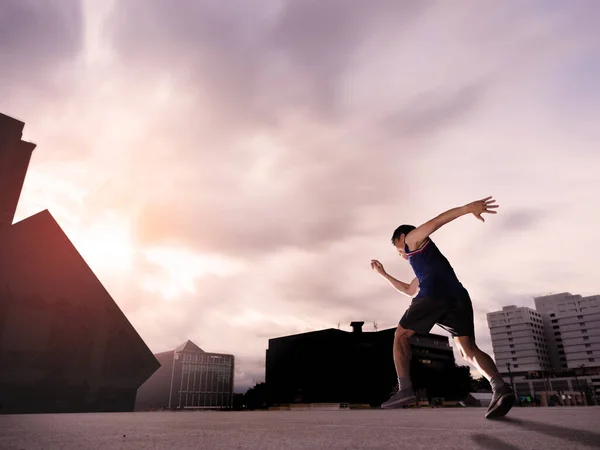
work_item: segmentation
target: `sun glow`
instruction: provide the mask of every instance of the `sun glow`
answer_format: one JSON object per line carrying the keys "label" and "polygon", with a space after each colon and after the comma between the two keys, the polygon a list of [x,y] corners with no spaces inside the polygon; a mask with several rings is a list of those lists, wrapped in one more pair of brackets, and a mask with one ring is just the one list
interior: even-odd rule
{"label": "sun glow", "polygon": [[132,270],[134,255],[134,249],[129,222],[115,215],[110,215],[95,223],[89,227],[81,229],[72,233],[72,240],[80,253],[93,270],[105,273],[112,273]]}
{"label": "sun glow", "polygon": [[196,293],[195,284],[198,278],[207,275],[227,276],[239,270],[239,264],[221,257],[201,255],[186,249],[167,247],[161,247],[144,251],[147,261],[161,268],[160,273],[145,279],[142,284],[148,291],[158,291],[165,299],[171,299],[183,293]]}

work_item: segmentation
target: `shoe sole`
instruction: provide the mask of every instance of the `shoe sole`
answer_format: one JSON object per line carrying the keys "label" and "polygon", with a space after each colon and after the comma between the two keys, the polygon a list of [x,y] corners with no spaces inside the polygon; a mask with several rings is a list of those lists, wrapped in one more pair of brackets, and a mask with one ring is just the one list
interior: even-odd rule
{"label": "shoe sole", "polygon": [[409,397],[390,404],[383,404],[381,405],[381,409],[398,409],[403,408],[412,404],[416,402],[416,397],[412,396],[414,397]]}
{"label": "shoe sole", "polygon": [[494,408],[486,414],[485,419],[493,419],[503,417],[508,413],[514,404],[516,399],[515,395],[512,393],[508,393],[501,397]]}

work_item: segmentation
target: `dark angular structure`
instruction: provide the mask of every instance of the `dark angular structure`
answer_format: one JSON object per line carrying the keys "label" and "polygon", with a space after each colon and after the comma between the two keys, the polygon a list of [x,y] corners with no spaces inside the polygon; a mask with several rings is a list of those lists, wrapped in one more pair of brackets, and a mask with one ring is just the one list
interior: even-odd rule
{"label": "dark angular structure", "polygon": [[233,405],[234,367],[234,356],[229,354],[209,353],[205,352],[194,343],[188,340],[173,351],[164,352],[155,355],[162,366],[139,388],[135,406],[135,410],[192,409],[231,409]]}
{"label": "dark angular structure", "polygon": [[133,411],[137,388],[160,366],[156,359],[49,212],[44,211],[13,225],[14,215],[33,149],[36,145],[21,140],[24,123],[0,114],[0,413],[88,412],[93,411]]}
{"label": "dark angular structure", "polygon": [[[379,405],[388,398],[397,383],[392,354],[394,328],[373,332],[365,332],[361,329],[364,322],[351,322],[352,332],[330,329],[270,339],[266,357],[266,383],[268,387],[270,405],[296,403],[343,403]],[[411,372],[414,387],[422,399],[443,398],[447,400],[459,400],[469,391],[470,372],[468,367],[456,367],[453,351],[447,337],[433,334],[415,334],[411,340],[412,355]]]}

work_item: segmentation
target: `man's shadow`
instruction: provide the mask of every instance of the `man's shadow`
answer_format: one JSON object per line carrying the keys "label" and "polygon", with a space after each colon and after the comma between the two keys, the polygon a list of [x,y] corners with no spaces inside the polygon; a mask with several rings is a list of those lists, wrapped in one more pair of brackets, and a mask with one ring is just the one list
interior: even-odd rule
{"label": "man's shadow", "polygon": [[[497,421],[515,426],[528,431],[532,431],[544,434],[556,438],[561,439],[575,443],[587,445],[594,448],[600,448],[600,433],[598,433],[555,425],[550,425],[533,421],[508,417],[497,419]],[[515,450],[519,447],[504,442],[496,438],[482,434],[477,434],[472,437],[475,442],[480,445],[495,450]]]}

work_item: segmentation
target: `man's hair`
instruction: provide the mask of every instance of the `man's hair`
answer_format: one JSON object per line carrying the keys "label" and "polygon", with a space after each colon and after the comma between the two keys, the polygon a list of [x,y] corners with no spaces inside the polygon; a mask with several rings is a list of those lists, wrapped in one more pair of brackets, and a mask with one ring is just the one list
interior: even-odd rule
{"label": "man's hair", "polygon": [[394,232],[391,239],[392,244],[395,245],[395,240],[399,239],[402,234],[406,235],[417,227],[410,225],[406,225],[406,224],[398,227]]}

